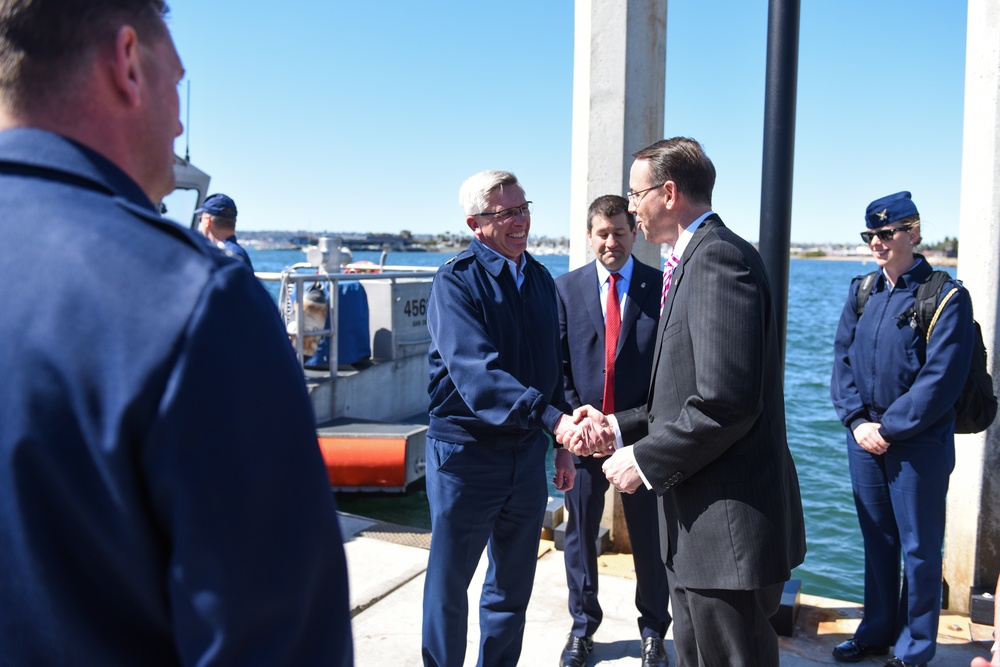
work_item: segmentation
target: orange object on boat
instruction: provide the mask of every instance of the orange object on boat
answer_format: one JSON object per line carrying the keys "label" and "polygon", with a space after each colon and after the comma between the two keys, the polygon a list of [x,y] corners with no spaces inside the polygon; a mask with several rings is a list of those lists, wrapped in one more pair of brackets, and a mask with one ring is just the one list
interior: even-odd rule
{"label": "orange object on boat", "polygon": [[409,486],[424,477],[425,463],[426,425],[417,423],[369,423],[359,422],[326,423],[317,429],[318,442],[331,485],[336,491],[383,491],[406,492]]}

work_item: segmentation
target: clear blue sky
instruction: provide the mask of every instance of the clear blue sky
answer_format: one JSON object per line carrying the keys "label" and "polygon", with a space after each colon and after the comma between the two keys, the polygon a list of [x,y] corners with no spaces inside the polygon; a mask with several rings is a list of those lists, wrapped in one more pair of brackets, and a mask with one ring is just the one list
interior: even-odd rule
{"label": "clear blue sky", "polygon": [[[224,3],[217,0],[172,0],[169,24],[191,83],[190,136],[180,136],[175,149],[182,155],[189,139],[192,162],[212,175],[211,192],[226,192],[238,202],[240,228],[358,232],[466,233],[457,197],[462,179],[483,168],[515,171],[533,202],[532,234],[556,237],[569,235],[574,6],[569,0],[509,0],[501,4],[468,0],[358,2],[346,0]],[[854,243],[863,227],[864,209],[871,200],[899,190],[910,190],[922,215],[924,240],[934,241],[958,234],[965,54],[966,4],[956,0],[803,0],[801,15],[792,241]],[[767,16],[767,0],[670,0],[668,4],[665,136],[690,135],[703,143],[719,173],[713,207],[734,230],[753,242],[758,240]],[[187,83],[181,83],[182,105],[187,97]]]}

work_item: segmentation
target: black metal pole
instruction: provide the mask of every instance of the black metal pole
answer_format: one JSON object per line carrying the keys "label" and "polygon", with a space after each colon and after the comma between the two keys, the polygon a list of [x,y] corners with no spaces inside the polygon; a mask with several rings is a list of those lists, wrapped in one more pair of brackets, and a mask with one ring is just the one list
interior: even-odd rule
{"label": "black metal pole", "polygon": [[766,67],[764,130],[760,228],[760,252],[769,277],[773,303],[777,313],[782,363],[784,363],[787,317],[789,261],[794,149],[800,7],[800,0],[769,0]]}

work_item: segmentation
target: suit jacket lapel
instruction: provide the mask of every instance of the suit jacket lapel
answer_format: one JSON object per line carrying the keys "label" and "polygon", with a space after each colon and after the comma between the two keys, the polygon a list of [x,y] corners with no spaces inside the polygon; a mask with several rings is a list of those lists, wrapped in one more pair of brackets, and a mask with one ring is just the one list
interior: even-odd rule
{"label": "suit jacket lapel", "polygon": [[598,275],[594,262],[590,262],[587,266],[586,270],[581,272],[581,276],[579,288],[585,290],[589,290],[589,293],[585,292],[588,296],[584,300],[590,320],[594,327],[603,346],[605,338],[605,326],[602,305],[600,301],[600,290],[601,286],[598,283]]}
{"label": "suit jacket lapel", "polygon": [[649,275],[653,271],[646,271],[647,267],[636,259],[634,259],[632,275],[629,285],[628,296],[623,313],[622,322],[616,353],[616,357],[620,352],[629,333],[634,326],[640,312],[640,304],[644,302],[649,292],[656,287],[661,287],[661,285],[654,285]]}

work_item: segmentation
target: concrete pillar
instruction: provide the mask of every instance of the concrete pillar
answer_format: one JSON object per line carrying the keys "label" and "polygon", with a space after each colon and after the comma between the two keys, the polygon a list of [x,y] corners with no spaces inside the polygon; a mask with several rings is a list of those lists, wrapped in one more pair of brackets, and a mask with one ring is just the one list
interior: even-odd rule
{"label": "concrete pillar", "polygon": [[[595,259],[586,237],[586,212],[591,201],[604,194],[624,194],[628,189],[628,177],[633,153],[663,137],[666,45],[666,0],[575,0],[575,30],[570,222],[570,270]],[[616,549],[623,552],[631,551],[619,494],[611,486],[606,498],[606,508],[602,524],[608,526]],[[639,232],[633,254],[643,262],[659,268],[662,264],[659,245],[647,243]]]}
{"label": "concrete pillar", "polygon": [[[628,176],[633,153],[663,137],[666,42],[666,0],[577,0],[575,4],[575,30],[570,222],[570,268],[576,268],[595,259],[586,238],[586,211],[591,201],[603,194],[624,194],[628,189]],[[660,267],[659,246],[639,240],[634,252],[641,261]]]}
{"label": "concrete pillar", "polygon": [[[989,370],[997,383],[1000,353],[997,346],[1000,282],[1000,109],[1000,6],[993,0],[968,0],[968,13],[958,274],[972,296],[976,319],[980,322],[989,358]],[[1000,424],[995,424],[983,434],[956,435],[956,466],[950,480],[947,510],[944,575],[946,593],[944,607],[967,613],[970,604],[969,587],[980,586],[993,591],[1000,566],[1000,481],[995,473],[1000,469]]]}

